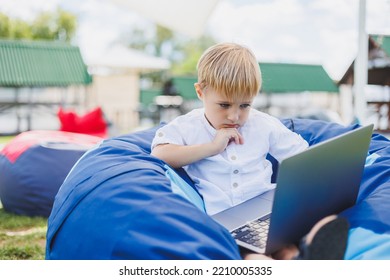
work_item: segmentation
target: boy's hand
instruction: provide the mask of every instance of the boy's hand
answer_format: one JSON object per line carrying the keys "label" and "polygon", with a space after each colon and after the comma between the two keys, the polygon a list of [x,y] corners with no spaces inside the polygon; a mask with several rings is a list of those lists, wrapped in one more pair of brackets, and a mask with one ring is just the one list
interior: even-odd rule
{"label": "boy's hand", "polygon": [[188,165],[205,158],[219,154],[224,151],[229,144],[234,141],[237,144],[243,144],[244,140],[242,136],[236,128],[222,128],[217,131],[216,135],[212,141],[203,144],[191,145],[162,144],[156,146],[152,151],[152,155],[163,160],[173,167],[176,168],[182,167]]}
{"label": "boy's hand", "polygon": [[236,128],[222,128],[218,130],[217,129],[217,133],[212,143],[215,145],[217,152],[218,150],[217,154],[223,152],[230,143],[233,142],[236,144],[241,144],[245,143],[243,138]]}

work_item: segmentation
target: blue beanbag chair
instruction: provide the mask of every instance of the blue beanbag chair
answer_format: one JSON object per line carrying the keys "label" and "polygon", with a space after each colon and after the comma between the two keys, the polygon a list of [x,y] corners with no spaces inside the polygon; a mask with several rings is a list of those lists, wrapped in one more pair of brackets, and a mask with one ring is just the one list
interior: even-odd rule
{"label": "blue beanbag chair", "polygon": [[55,196],[68,173],[79,158],[89,149],[102,140],[102,138],[68,132],[54,131],[45,131],[36,130],[21,133],[17,136],[0,151],[0,196],[1,202],[5,210],[12,213],[29,216],[42,216],[47,217],[50,215]]}
{"label": "blue beanbag chair", "polygon": [[98,147],[86,153],[71,171],[58,193],[48,222],[46,259],[239,259],[240,255],[236,244],[227,230],[215,222],[210,217],[181,195],[172,192],[171,182],[165,174],[166,170],[164,163],[150,155],[150,144],[157,128],[126,135],[116,138],[106,140]]}
{"label": "blue beanbag chair", "polygon": [[[166,177],[167,167],[162,161],[150,156],[150,145],[157,127],[152,129],[106,140],[98,147],[85,154],[71,171],[57,194],[48,223],[46,259],[241,259],[239,249],[227,231],[202,211],[202,207],[189,201],[188,196],[175,192],[174,182]],[[390,259],[389,243],[390,215],[389,167],[390,161],[389,141],[381,135],[373,135],[369,155],[362,182],[357,204],[342,213],[351,222],[350,239],[346,255],[346,259]],[[312,145],[353,129],[358,126],[345,127],[337,124],[317,120],[287,119],[282,122],[292,130],[300,134]],[[176,170],[178,176],[184,179],[190,187],[192,183],[183,170]],[[273,162],[275,171],[277,173],[277,162]]]}

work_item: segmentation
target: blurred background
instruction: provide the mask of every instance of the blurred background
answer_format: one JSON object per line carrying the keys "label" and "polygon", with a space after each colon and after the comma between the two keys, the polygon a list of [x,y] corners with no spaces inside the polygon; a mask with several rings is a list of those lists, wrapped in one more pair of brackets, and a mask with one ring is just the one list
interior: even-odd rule
{"label": "blurred background", "polygon": [[[111,136],[146,128],[175,117],[201,105],[197,99],[193,86],[196,81],[196,64],[202,52],[208,47],[218,42],[228,41],[246,45],[254,51],[263,74],[263,86],[253,106],[281,118],[296,117],[319,119],[347,124],[354,122],[373,123],[378,131],[388,133],[390,129],[390,0],[365,1],[349,0],[199,0],[195,1],[163,0],[159,1],[107,0],[0,0],[0,135],[11,135],[30,130],[65,130],[70,121],[82,119],[86,125],[94,125],[97,117],[103,118]],[[357,66],[363,69],[362,76],[358,76]],[[358,87],[353,80],[359,80],[362,84]]]}

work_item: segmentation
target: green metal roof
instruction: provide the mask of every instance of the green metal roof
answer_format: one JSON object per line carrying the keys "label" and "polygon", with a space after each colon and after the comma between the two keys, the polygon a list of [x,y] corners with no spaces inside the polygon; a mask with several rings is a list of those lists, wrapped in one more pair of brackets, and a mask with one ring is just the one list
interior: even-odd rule
{"label": "green metal roof", "polygon": [[[298,93],[306,91],[317,92],[339,93],[337,85],[329,76],[321,65],[290,64],[284,63],[259,63],[262,73],[263,82],[261,92],[270,93]],[[197,81],[197,77],[174,77],[173,82],[178,91],[185,100],[196,99],[197,97],[194,89],[194,85]]]}
{"label": "green metal roof", "polygon": [[34,41],[0,40],[0,86],[5,87],[60,87],[72,85],[88,84],[92,82],[92,78],[87,71],[87,68],[83,61],[79,48],[68,44],[50,41]]}
{"label": "green metal roof", "polygon": [[[323,92],[338,93],[339,91],[337,85],[329,76],[321,65],[288,64],[286,63],[260,63],[263,81],[261,92],[270,93],[297,93],[306,91],[317,92]],[[197,99],[193,84],[197,82],[197,77],[174,77],[173,82],[181,96],[186,100]]]}
{"label": "green metal roof", "polygon": [[141,89],[140,94],[140,103],[146,106],[150,104],[153,104],[154,100],[155,97],[160,95],[162,94],[162,90],[160,89],[153,88],[151,89]]}
{"label": "green metal roof", "polygon": [[175,86],[177,90],[184,99],[185,100],[190,100],[197,99],[197,95],[195,91],[194,85],[197,81],[197,77],[173,77],[172,79]]}
{"label": "green metal roof", "polygon": [[[262,72],[263,82],[261,92],[270,93],[298,93],[307,91],[314,92],[321,92],[338,93],[339,91],[337,86],[333,80],[328,75],[322,66],[318,65],[290,64],[282,63],[259,63]],[[197,82],[197,77],[192,76],[190,77],[173,77],[173,83],[182,97],[186,100],[192,100],[197,98],[197,96],[193,84]],[[153,98],[158,95],[162,94],[162,89],[152,89],[150,90],[142,90],[140,96],[141,103],[146,105],[153,101]]]}
{"label": "green metal roof", "polygon": [[[173,77],[172,79],[173,83],[181,97],[185,100],[190,100],[197,99],[197,96],[194,87],[194,83],[198,82],[197,81],[197,77]],[[140,93],[140,101],[143,105],[147,105],[153,103],[155,97],[162,94],[162,89],[157,88],[153,88],[151,89],[142,89]]]}
{"label": "green metal roof", "polygon": [[339,91],[335,83],[329,76],[321,65],[290,64],[284,63],[260,63],[263,81],[261,92],[270,93],[297,93],[306,91],[315,92],[323,92],[338,93]]}
{"label": "green metal roof", "polygon": [[389,58],[390,56],[390,36],[378,35],[370,35],[370,36],[379,46],[386,54]]}

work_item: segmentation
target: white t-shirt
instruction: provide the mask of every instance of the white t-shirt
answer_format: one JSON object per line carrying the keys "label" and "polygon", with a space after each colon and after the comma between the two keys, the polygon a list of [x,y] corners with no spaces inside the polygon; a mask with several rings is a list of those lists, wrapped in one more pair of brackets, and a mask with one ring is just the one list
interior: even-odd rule
{"label": "white t-shirt", "polygon": [[[275,184],[271,184],[272,164],[265,158],[269,152],[278,161],[304,150],[308,147],[308,143],[299,135],[289,130],[276,118],[251,108],[248,119],[244,125],[238,129],[244,140],[244,144],[230,143],[222,153],[206,158],[183,167],[191,178],[202,195],[205,203],[207,213],[211,215],[224,210],[238,204],[273,188]],[[193,110],[186,114],[178,117],[157,131],[152,143],[152,150],[156,145],[163,144],[192,145],[212,142],[216,134],[216,130],[210,125],[205,116],[203,108]]]}

